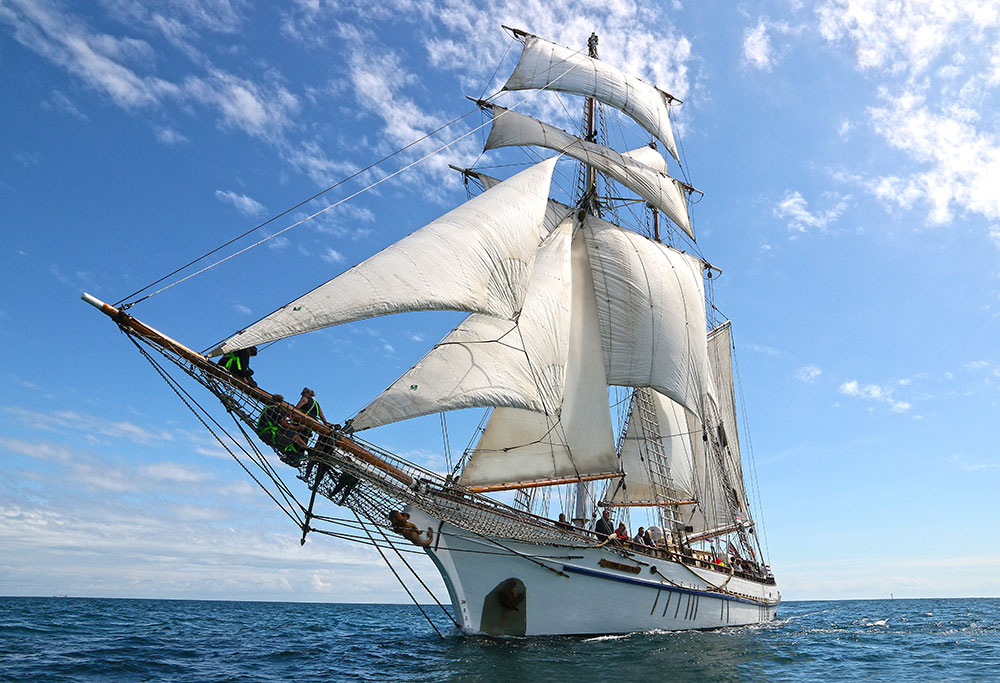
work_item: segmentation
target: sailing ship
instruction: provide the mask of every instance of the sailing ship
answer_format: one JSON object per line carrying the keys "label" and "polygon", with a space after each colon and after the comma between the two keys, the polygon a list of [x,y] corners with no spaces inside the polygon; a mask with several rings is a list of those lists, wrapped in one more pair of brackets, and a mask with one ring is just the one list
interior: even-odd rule
{"label": "sailing ship", "polygon": [[[452,619],[462,632],[519,636],[716,628],[771,621],[781,600],[744,487],[734,386],[731,323],[719,318],[706,283],[720,271],[692,251],[696,248],[688,204],[696,188],[670,175],[667,157],[681,163],[669,116],[677,98],[598,59],[596,34],[583,51],[566,48],[524,31],[507,29],[524,45],[518,63],[502,91],[547,91],[583,98],[582,129],[579,136],[490,100],[474,100],[492,116],[486,150],[512,146],[544,148],[556,153],[501,181],[475,169],[456,169],[482,191],[445,215],[234,334],[206,353],[195,352],[127,313],[86,293],[82,297],[112,318],[196,414],[200,405],[172,376],[176,368],[216,395],[242,432],[259,431],[264,414],[276,409],[298,425],[299,445],[270,440],[270,450],[251,434],[242,445],[244,455],[280,484],[275,500],[286,502],[305,535],[339,522],[316,511],[317,494],[350,509],[365,540],[405,562],[405,551],[425,553],[444,579]],[[462,311],[469,315],[387,389],[343,424],[327,423],[229,371],[213,359],[327,327],[402,312],[430,310]],[[472,444],[452,471],[443,474],[415,465],[360,437],[367,429],[467,407],[488,409]],[[619,153],[605,143],[600,121],[614,110],[648,134],[651,144]],[[649,533],[628,541],[593,527],[605,511],[649,524]],[[558,162],[577,165],[579,182],[569,202],[549,198],[553,172]],[[306,505],[283,482],[272,449],[307,487]],[[630,230],[617,220],[616,205],[644,210],[646,230]],[[223,444],[223,426],[206,411],[199,416]],[[571,500],[570,520],[553,521],[555,508]]]}

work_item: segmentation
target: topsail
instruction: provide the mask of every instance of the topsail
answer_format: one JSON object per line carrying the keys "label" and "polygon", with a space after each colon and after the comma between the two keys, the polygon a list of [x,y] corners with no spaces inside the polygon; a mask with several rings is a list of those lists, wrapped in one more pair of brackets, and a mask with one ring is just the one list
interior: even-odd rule
{"label": "topsail", "polygon": [[679,160],[669,117],[669,103],[676,98],[647,83],[601,61],[530,34],[525,34],[524,47],[519,63],[504,87],[508,90],[543,89],[569,93],[592,98],[624,112],[660,141],[675,160]]}

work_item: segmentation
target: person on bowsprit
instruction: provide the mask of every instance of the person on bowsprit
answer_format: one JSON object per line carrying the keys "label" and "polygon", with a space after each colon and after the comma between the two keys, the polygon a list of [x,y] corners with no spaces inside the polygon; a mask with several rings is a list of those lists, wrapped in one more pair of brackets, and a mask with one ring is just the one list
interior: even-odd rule
{"label": "person on bowsprit", "polygon": [[218,364],[224,368],[233,376],[241,379],[251,386],[256,387],[257,383],[252,379],[253,371],[250,367],[250,358],[257,355],[257,349],[254,345],[247,348],[234,351],[225,354],[218,359]]}
{"label": "person on bowsprit", "polygon": [[279,455],[287,462],[294,460],[301,461],[308,449],[306,442],[289,421],[286,410],[283,406],[283,395],[276,394],[272,397],[275,402],[263,408],[257,423],[256,432],[263,442],[279,451]]}
{"label": "person on bowsprit", "polygon": [[300,399],[294,408],[309,416],[322,422],[326,422],[323,412],[319,404],[315,399],[315,392],[306,386],[302,390]]}
{"label": "person on bowsprit", "polygon": [[[300,399],[294,408],[299,411],[314,419],[324,423],[326,422],[323,412],[319,404],[315,399],[315,392],[306,386],[302,390]],[[298,428],[303,439],[308,440],[312,433],[307,427],[296,422],[293,417],[292,423],[294,427]]]}

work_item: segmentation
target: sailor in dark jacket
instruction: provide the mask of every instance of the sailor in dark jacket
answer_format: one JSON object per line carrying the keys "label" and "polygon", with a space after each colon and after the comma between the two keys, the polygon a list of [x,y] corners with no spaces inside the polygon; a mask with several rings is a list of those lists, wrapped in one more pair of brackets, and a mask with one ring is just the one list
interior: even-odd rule
{"label": "sailor in dark jacket", "polygon": [[253,371],[250,367],[249,361],[250,357],[257,355],[257,350],[254,345],[245,349],[238,350],[224,354],[218,361],[218,364],[225,368],[230,374],[244,380],[250,385],[256,387],[257,383],[252,379]]}
{"label": "sailor in dark jacket", "polygon": [[615,535],[615,528],[611,518],[610,510],[605,509],[600,519],[597,520],[594,530],[603,541]]}

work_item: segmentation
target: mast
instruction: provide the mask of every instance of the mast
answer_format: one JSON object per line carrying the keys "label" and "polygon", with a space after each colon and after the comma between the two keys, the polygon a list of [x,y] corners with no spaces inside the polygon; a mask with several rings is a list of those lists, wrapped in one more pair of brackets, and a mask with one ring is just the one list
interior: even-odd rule
{"label": "mast", "polygon": [[[585,101],[585,139],[590,142],[596,142],[595,117],[595,99],[589,96]],[[593,166],[588,164],[587,171],[586,185],[584,195],[585,202],[593,202],[596,192],[597,169]],[[592,32],[588,40],[588,55],[592,58],[596,59],[598,55],[597,51],[598,39],[596,32]]]}
{"label": "mast", "polygon": [[[590,486],[581,478],[577,483],[575,489],[575,506],[573,521],[578,526],[585,527],[590,517]],[[589,163],[586,167],[586,183],[583,195],[581,209],[585,212],[596,204],[596,191],[597,169]],[[592,96],[585,99],[585,139],[593,143],[596,137],[595,122],[595,100]],[[588,40],[588,56],[596,59],[598,55],[597,51],[598,39],[596,32],[592,32]]]}

